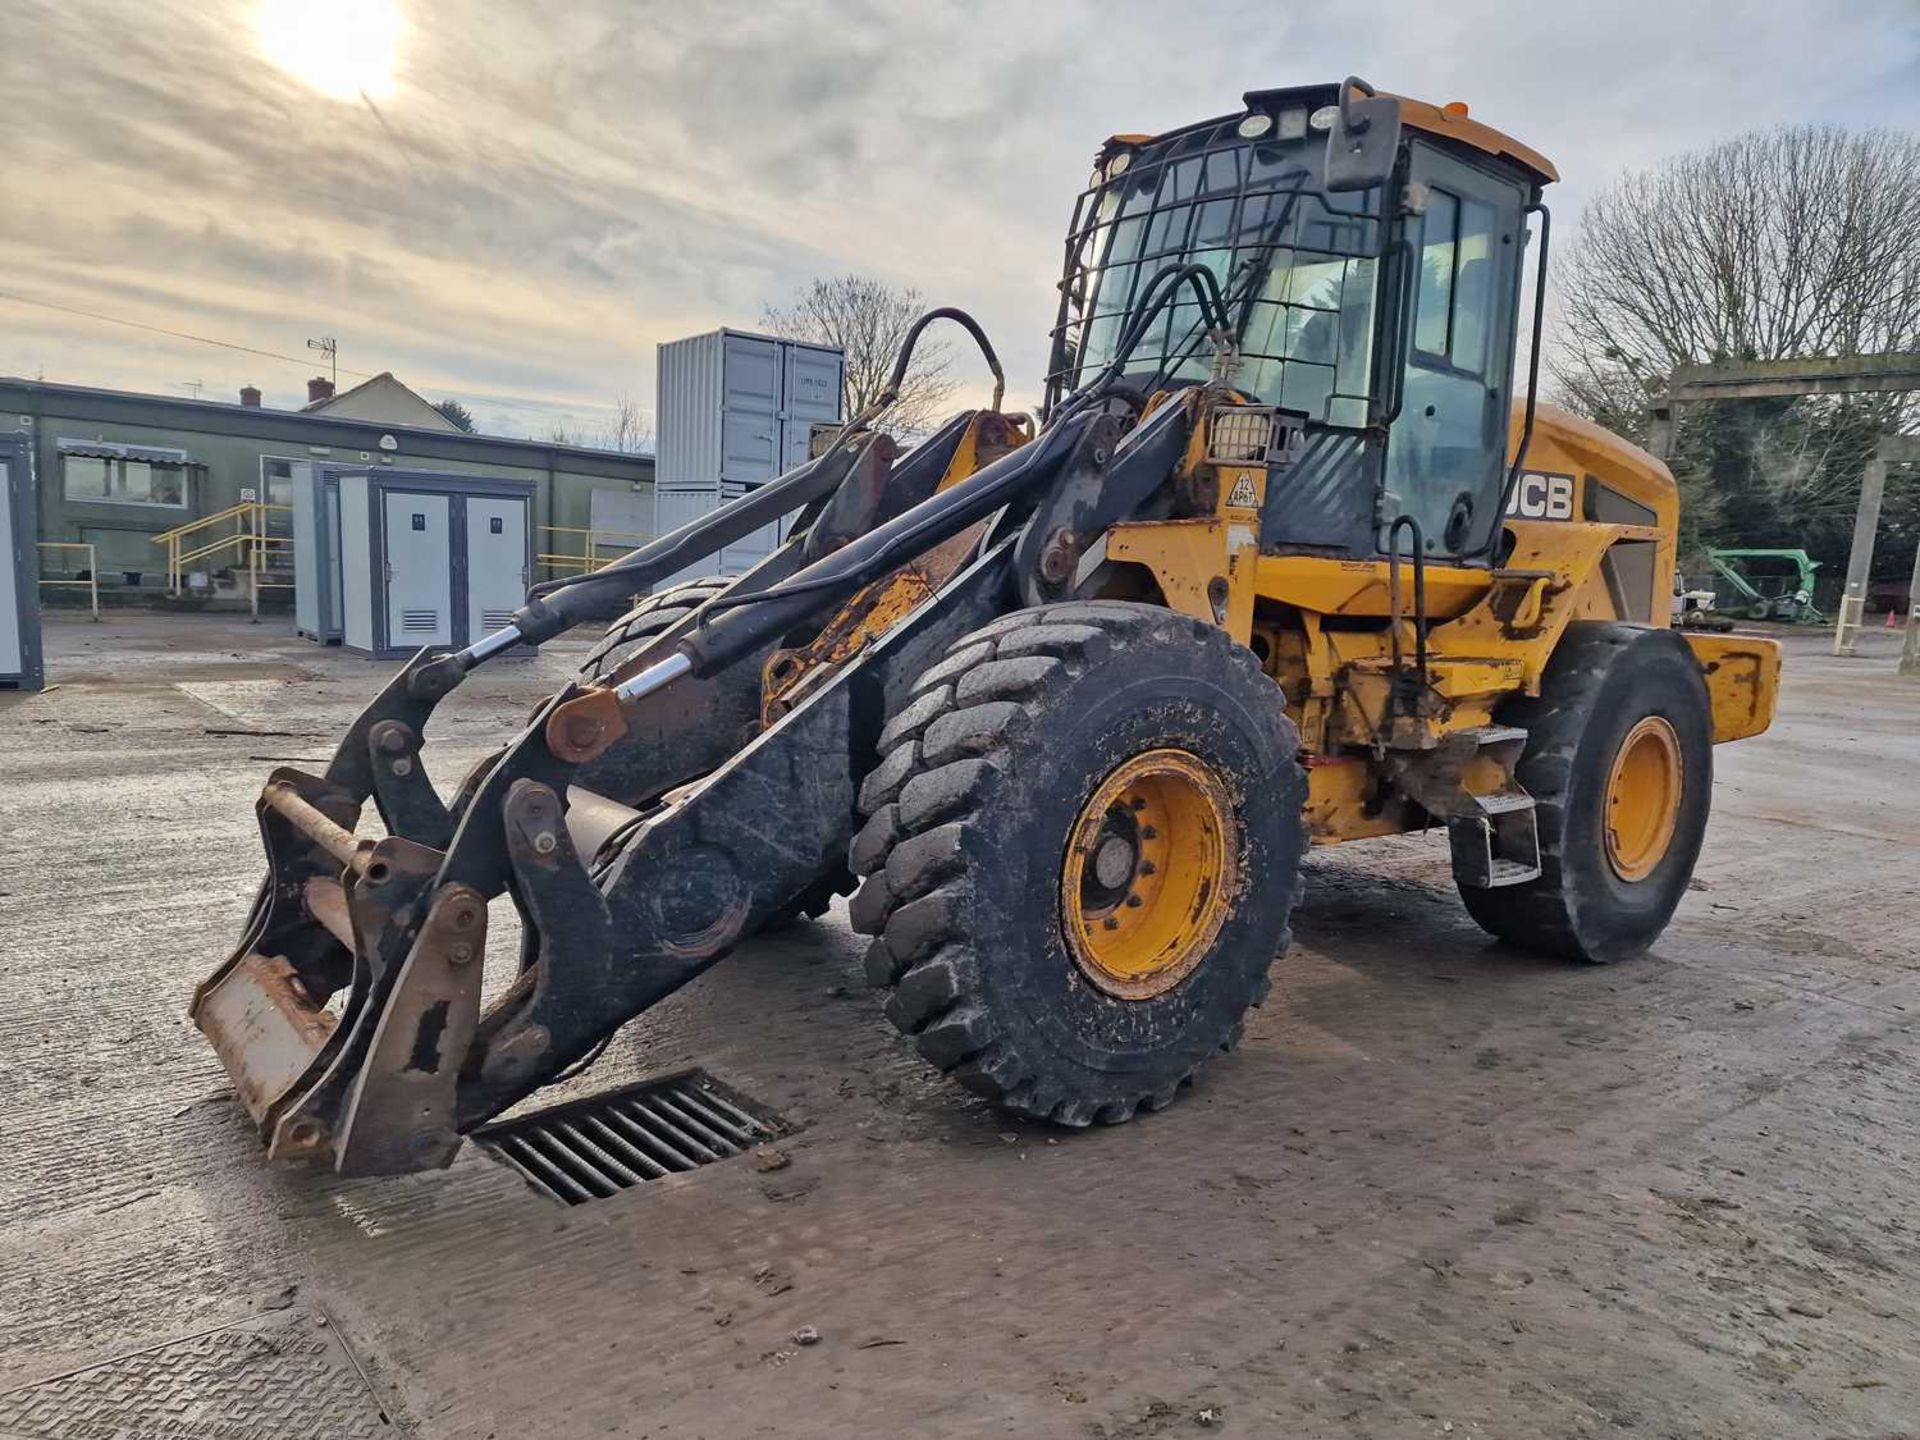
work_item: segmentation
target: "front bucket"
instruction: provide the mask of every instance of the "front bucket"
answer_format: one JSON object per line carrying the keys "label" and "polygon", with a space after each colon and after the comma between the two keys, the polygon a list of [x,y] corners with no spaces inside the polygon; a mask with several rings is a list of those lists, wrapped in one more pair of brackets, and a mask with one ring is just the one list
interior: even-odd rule
{"label": "front bucket", "polygon": [[487,901],[465,885],[435,886],[444,853],[395,835],[377,840],[354,835],[360,803],[321,778],[283,768],[271,777],[257,806],[269,872],[238,952],[195,993],[190,1016],[212,1044],[273,1158],[329,1162],[343,1174],[389,1173],[448,1164],[460,1141],[453,1127],[454,1088],[477,1018]]}
{"label": "front bucket", "polygon": [[196,997],[190,1015],[218,1053],[248,1114],[265,1131],[275,1113],[324,1051],[337,1026],[336,1016],[311,1000],[287,959],[249,952],[208,983]]}

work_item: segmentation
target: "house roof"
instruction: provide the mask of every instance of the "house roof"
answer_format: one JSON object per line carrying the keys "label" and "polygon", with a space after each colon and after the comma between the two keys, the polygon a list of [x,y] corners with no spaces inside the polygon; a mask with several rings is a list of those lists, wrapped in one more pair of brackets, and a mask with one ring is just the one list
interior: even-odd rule
{"label": "house roof", "polygon": [[350,417],[356,400],[367,401],[383,396],[420,412],[416,423],[426,428],[455,431],[459,428],[438,411],[430,402],[399,380],[390,371],[382,372],[348,388],[302,407],[304,412],[318,414],[336,410]]}

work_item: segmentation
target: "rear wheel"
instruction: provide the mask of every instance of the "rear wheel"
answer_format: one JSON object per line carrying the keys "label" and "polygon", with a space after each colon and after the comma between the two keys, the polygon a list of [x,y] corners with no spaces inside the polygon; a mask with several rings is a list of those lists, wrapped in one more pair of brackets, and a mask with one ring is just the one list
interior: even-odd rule
{"label": "rear wheel", "polygon": [[921,677],[881,735],[881,758],[861,791],[867,822],[852,846],[851,867],[866,878],[850,909],[855,927],[873,935],[868,977],[891,992],[885,1012],[935,1066],[1014,1111],[1071,1125],[1119,1121],[1164,1104],[1207,1058],[1238,1041],[1245,1011],[1266,994],[1269,963],[1284,950],[1299,885],[1305,781],[1282,695],[1251,655],[1215,627],[1155,606],[1087,601],[1012,613],[961,640]]}
{"label": "rear wheel", "polygon": [[1661,934],[1686,890],[1703,839],[1710,803],[1712,747],[1710,700],[1690,647],[1674,632],[1611,623],[1576,623],[1570,627],[1550,662],[1539,697],[1504,706],[1500,721],[1527,729],[1528,740],[1515,776],[1536,801],[1542,874],[1526,884],[1495,888],[1459,887],[1467,908],[1481,927],[1502,940],[1543,953],[1608,962],[1642,953]]}
{"label": "rear wheel", "polygon": [[732,582],[722,577],[705,577],[682,582],[641,598],[627,613],[611,625],[580,666],[581,677],[589,681],[601,681],[647,642],[680,621],[707,600],[724,590]]}

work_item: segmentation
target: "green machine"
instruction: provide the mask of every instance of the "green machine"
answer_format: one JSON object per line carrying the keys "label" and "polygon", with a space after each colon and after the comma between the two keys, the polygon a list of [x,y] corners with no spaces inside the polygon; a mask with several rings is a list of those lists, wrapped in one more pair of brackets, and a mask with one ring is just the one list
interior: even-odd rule
{"label": "green machine", "polygon": [[1706,558],[1718,575],[1731,586],[1737,598],[1731,603],[1715,605],[1718,612],[1752,620],[1774,620],[1792,623],[1819,624],[1826,618],[1813,605],[1814,580],[1819,564],[1802,549],[1720,548],[1706,550]]}

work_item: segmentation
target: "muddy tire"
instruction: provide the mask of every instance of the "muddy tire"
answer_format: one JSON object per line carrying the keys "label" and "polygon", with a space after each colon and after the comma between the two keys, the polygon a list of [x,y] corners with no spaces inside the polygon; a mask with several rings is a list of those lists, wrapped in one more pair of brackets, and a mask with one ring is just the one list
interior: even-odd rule
{"label": "muddy tire", "polygon": [[1459,886],[1466,907],[1480,926],[1508,944],[1554,956],[1608,963],[1643,953],[1665,929],[1690,880],[1709,816],[1712,764],[1711,708],[1704,680],[1686,642],[1675,632],[1604,622],[1575,622],[1550,660],[1540,696],[1503,706],[1499,721],[1529,731],[1515,776],[1536,801],[1542,875],[1521,885],[1493,888]]}
{"label": "muddy tire", "polygon": [[627,613],[611,624],[579,667],[584,680],[597,681],[613,671],[646,642],[659,635],[732,583],[718,576],[685,581],[641,598]]}
{"label": "muddy tire", "polygon": [[1301,877],[1305,780],[1282,694],[1249,653],[1215,627],[1155,606],[1085,601],[1016,611],[963,638],[919,678],[880,736],[880,758],[861,789],[865,825],[851,845],[850,868],[865,879],[849,910],[854,927],[874,936],[867,963],[870,982],[890,991],[885,1013],[933,1065],[1012,1111],[1075,1126],[1119,1122],[1165,1104],[1209,1057],[1237,1043],[1246,1010],[1267,994],[1269,964],[1286,949]]}

